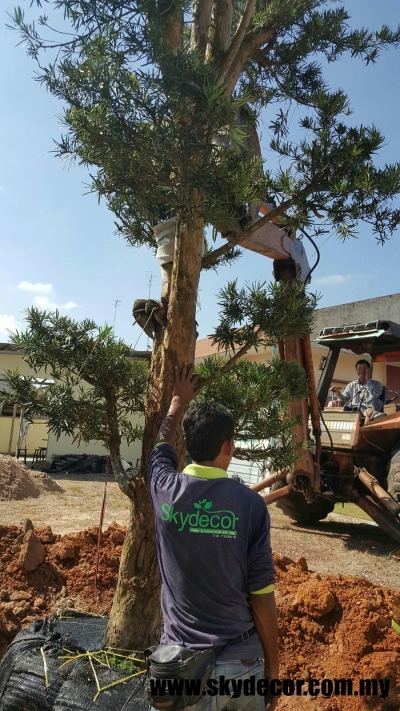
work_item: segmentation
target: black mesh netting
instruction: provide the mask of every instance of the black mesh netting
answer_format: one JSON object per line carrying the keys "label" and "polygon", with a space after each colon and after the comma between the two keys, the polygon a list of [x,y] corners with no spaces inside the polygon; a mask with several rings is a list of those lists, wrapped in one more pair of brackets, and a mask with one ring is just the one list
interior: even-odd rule
{"label": "black mesh netting", "polygon": [[[100,692],[94,703],[97,688],[95,678],[89,660],[85,658],[80,658],[59,668],[63,661],[60,657],[66,654],[66,650],[75,654],[80,652],[101,650],[104,646],[108,619],[90,616],[72,611],[65,611],[62,618],[54,617],[36,621],[27,629],[20,632],[7,650],[0,664],[0,711],[90,711],[96,709],[102,711],[149,711],[150,705],[144,695],[144,674]],[[96,665],[96,672],[100,686],[106,686],[129,675],[128,672]],[[46,687],[44,664],[46,662],[48,686]]]}

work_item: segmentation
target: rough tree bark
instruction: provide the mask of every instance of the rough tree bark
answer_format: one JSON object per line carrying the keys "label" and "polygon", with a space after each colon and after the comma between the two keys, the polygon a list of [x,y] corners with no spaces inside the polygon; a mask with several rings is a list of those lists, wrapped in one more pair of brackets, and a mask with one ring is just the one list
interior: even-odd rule
{"label": "rough tree bark", "polygon": [[[161,616],[159,605],[159,577],[156,556],[154,518],[146,482],[146,465],[159,428],[168,408],[172,389],[174,365],[194,361],[196,336],[195,329],[195,312],[200,271],[204,223],[195,213],[200,196],[194,192],[191,206],[194,217],[190,223],[180,225],[178,216],[174,259],[166,329],[160,327],[155,335],[145,416],[145,431],[142,452],[142,471],[130,487],[131,509],[129,526],[123,549],[117,586],[110,617],[107,642],[109,646],[127,649],[140,649],[158,640]],[[193,6],[193,23],[191,33],[191,50],[196,49],[205,62],[214,63],[215,69],[228,94],[232,92],[245,62],[258,40],[250,34],[250,40],[246,38],[255,6],[254,0],[248,0],[234,37],[230,40],[233,17],[233,0],[196,0]],[[182,4],[162,1],[164,25],[163,38],[175,54],[181,46],[183,21]],[[182,464],[183,456],[183,441],[178,441],[176,445]],[[213,260],[217,257],[217,249],[213,254]],[[249,139],[257,144],[253,136]]]}
{"label": "rough tree bark", "polygon": [[120,456],[121,436],[119,430],[117,411],[116,412],[117,405],[116,394],[114,385],[110,385],[107,389],[105,393],[107,416],[108,444],[108,450],[111,456]]}
{"label": "rough tree bark", "polygon": [[[145,431],[142,450],[142,468],[140,474],[132,483],[130,493],[131,502],[130,521],[122,553],[118,582],[110,617],[107,644],[112,647],[139,650],[159,640],[161,616],[159,604],[159,576],[156,555],[154,517],[146,480],[146,469],[148,458],[155,441],[158,430],[170,404],[174,373],[174,365],[194,361],[196,336],[195,325],[195,312],[200,273],[204,223],[195,216],[192,222],[177,228],[175,243],[175,254],[168,313],[168,322],[165,330],[161,326],[155,336],[145,416]],[[181,462],[183,458],[183,441],[176,443]],[[197,201],[196,193],[193,197],[194,209]]]}

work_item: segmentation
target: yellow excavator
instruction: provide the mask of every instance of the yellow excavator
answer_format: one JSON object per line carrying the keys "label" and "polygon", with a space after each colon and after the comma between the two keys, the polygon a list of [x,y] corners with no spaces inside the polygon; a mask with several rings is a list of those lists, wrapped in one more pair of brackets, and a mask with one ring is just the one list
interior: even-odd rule
{"label": "yellow excavator", "polygon": [[[391,412],[384,412],[381,416],[366,423],[362,413],[353,407],[324,408],[341,349],[351,350],[358,355],[367,354],[373,365],[374,361],[400,362],[400,325],[384,319],[366,323],[334,326],[324,329],[316,341],[330,349],[318,385],[315,381],[310,338],[286,339],[278,344],[279,357],[287,361],[295,359],[305,368],[309,385],[308,400],[293,401],[290,416],[297,418],[299,423],[294,429],[297,442],[307,441],[309,445],[289,472],[276,472],[254,486],[259,491],[272,485],[272,492],[264,496],[266,502],[275,501],[285,514],[295,521],[303,523],[313,523],[326,517],[333,510],[335,502],[353,502],[365,511],[382,529],[400,543],[400,410],[395,403],[390,406]],[[277,281],[297,279],[307,282],[311,272],[302,241],[291,237],[273,221],[262,226],[243,242],[242,246],[274,260],[274,276]],[[260,212],[264,214],[273,208],[263,203]],[[392,401],[399,397],[395,392]]]}

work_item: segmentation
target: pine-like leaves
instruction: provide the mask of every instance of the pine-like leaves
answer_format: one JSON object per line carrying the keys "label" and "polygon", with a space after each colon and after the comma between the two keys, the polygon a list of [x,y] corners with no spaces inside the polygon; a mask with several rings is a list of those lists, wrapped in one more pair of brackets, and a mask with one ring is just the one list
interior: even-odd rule
{"label": "pine-like leaves", "polygon": [[[370,223],[379,241],[389,238],[400,222],[400,213],[392,203],[399,190],[399,165],[376,167],[373,159],[383,140],[374,127],[351,127],[348,122],[349,102],[341,90],[330,90],[324,77],[321,60],[336,61],[344,55],[375,63],[383,49],[400,44],[400,31],[383,26],[380,30],[350,29],[346,7],[332,7],[328,0],[272,0],[258,2],[241,45],[226,64],[231,49],[216,51],[212,23],[203,29],[214,51],[207,52],[189,40],[188,30],[172,47],[169,33],[178,8],[147,0],[143,2],[117,3],[113,0],[54,0],[55,11],[63,11],[71,34],[53,34],[47,17],[38,18],[50,40],[43,39],[37,25],[27,22],[19,7],[11,18],[27,45],[29,53],[40,61],[41,54],[53,47],[57,52],[54,61],[40,70],[39,80],[64,103],[65,135],[57,143],[56,154],[65,159],[75,159],[89,168],[92,179],[90,188],[106,201],[117,217],[117,229],[131,244],[153,246],[152,224],[175,214],[189,221],[193,212],[222,232],[235,229],[236,208],[274,194],[278,204],[289,203],[284,222],[293,229],[317,228],[316,215],[324,215],[324,229],[334,228],[341,239],[356,233],[360,220]],[[262,110],[274,133],[271,148],[278,154],[280,169],[267,170],[264,178],[257,152],[246,145],[255,121],[242,125],[238,114],[245,105],[256,119]],[[288,109],[297,105],[310,111],[301,121],[302,139],[292,140],[286,118]],[[231,41],[239,27],[246,3],[234,0]],[[192,2],[181,5],[188,28],[194,20]],[[191,204],[194,191],[199,195],[198,205]]]}
{"label": "pine-like leaves", "polygon": [[300,337],[310,333],[312,329],[313,314],[318,297],[308,294],[304,289],[304,285],[298,282],[290,284],[283,282],[266,284],[257,282],[238,288],[237,280],[229,283],[218,292],[218,302],[220,309],[220,321],[214,332],[210,336],[221,350],[235,350],[244,346],[257,348],[277,343],[278,339]]}
{"label": "pine-like leaves", "polygon": [[[292,464],[299,452],[299,446],[295,441],[293,435],[294,420],[288,416],[287,411],[292,399],[307,397],[308,387],[305,373],[295,360],[289,363],[283,361],[275,360],[267,364],[258,364],[243,360],[236,363],[229,372],[205,386],[198,397],[198,401],[216,401],[224,404],[233,414],[235,421],[235,441],[237,445],[235,457],[260,463],[261,468],[283,468]],[[225,359],[214,356],[205,359],[196,369],[202,379],[208,378],[216,374],[223,367]]]}
{"label": "pine-like leaves", "polygon": [[27,311],[26,320],[29,328],[12,336],[12,340],[22,353],[24,359],[36,373],[44,368],[48,379],[54,381],[44,388],[38,388],[37,379],[20,375],[18,371],[6,371],[6,380],[9,392],[3,396],[10,401],[27,406],[27,416],[41,415],[49,419],[49,430],[58,437],[62,434],[73,436],[79,441],[99,440],[113,454],[118,453],[121,440],[125,439],[129,443],[142,436],[142,427],[132,425],[132,416],[143,414],[148,374],[148,368],[145,362],[131,359],[131,350],[122,340],[117,339],[109,325],[101,328],[89,319],[77,322],[56,312],[44,312],[32,307]]}

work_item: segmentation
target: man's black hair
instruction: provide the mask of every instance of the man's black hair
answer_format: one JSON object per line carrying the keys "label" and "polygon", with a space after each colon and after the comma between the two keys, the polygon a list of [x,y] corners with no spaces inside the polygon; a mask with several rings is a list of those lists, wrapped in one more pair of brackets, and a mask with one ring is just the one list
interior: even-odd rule
{"label": "man's black hair", "polygon": [[361,359],[360,361],[359,359],[355,365],[356,369],[358,365],[363,364],[367,365],[368,368],[372,367],[371,366],[369,362],[365,359]]}
{"label": "man's black hair", "polygon": [[186,447],[190,456],[195,462],[200,463],[203,461],[213,461],[219,454],[222,446],[224,442],[233,438],[234,432],[234,420],[230,412],[218,403],[214,402],[207,402],[190,407],[183,419],[183,424],[186,440]]}

